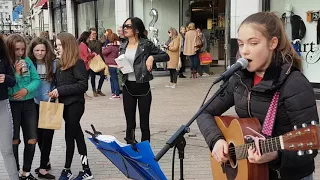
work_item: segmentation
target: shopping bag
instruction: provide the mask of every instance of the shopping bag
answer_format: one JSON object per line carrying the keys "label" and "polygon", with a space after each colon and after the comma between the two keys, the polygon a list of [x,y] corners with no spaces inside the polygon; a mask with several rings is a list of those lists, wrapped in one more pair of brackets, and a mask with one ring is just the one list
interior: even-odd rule
{"label": "shopping bag", "polygon": [[106,68],[106,65],[100,55],[96,55],[96,56],[92,58],[89,62],[89,66],[91,70],[97,73],[100,72]]}
{"label": "shopping bag", "polygon": [[42,101],[40,103],[39,113],[38,128],[47,129],[57,130],[61,129],[62,122],[63,118],[64,104],[60,103],[59,102],[57,98],[55,101],[56,102],[50,102],[51,98],[50,97],[48,102]]}
{"label": "shopping bag", "polygon": [[181,69],[182,65],[181,58],[179,57],[178,65],[176,70],[179,71]]}
{"label": "shopping bag", "polygon": [[109,76],[110,75],[109,68],[107,65],[104,70],[104,74],[105,76]]}
{"label": "shopping bag", "polygon": [[212,61],[212,57],[210,53],[206,52],[201,52],[199,55],[199,57],[201,65],[207,65],[211,63]]}

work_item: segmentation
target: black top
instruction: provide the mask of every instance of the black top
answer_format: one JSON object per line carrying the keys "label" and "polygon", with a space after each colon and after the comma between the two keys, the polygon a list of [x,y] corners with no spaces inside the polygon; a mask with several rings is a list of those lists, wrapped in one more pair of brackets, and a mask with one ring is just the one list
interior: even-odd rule
{"label": "black top", "polygon": [[[300,128],[303,123],[310,124],[312,120],[319,121],[314,93],[313,89],[310,83],[304,75],[289,64],[285,64],[280,67],[272,64],[267,70],[261,82],[253,87],[253,79],[254,73],[251,73],[246,70],[240,71],[230,78],[227,89],[210,104],[202,114],[198,117],[197,121],[199,128],[211,150],[218,139],[224,138],[212,117],[221,115],[231,107],[234,106],[237,114],[240,118],[247,118],[254,117],[258,118],[261,124],[263,124],[271,101],[275,91],[279,90],[280,94],[277,112],[272,136],[275,137],[286,133],[293,130],[293,126],[296,125]],[[276,180],[278,175],[275,170],[279,170],[282,179],[299,180],[311,174],[315,168],[314,159],[317,154],[317,150],[311,155],[298,156],[296,151],[292,151],[280,150],[278,159],[268,163],[270,168],[270,180]]]}
{"label": "black top", "polygon": [[4,83],[0,83],[0,100],[3,100],[8,99],[8,87],[14,87],[16,83],[15,77],[12,66],[9,64],[8,60],[0,59],[0,74],[5,74],[5,79]]}
{"label": "black top", "polygon": [[[169,61],[170,58],[167,53],[161,50],[157,47],[154,44],[154,43],[147,39],[141,38],[140,37],[135,57],[133,67],[137,83],[145,83],[150,81],[154,78],[153,77],[152,73],[147,70],[146,62],[149,56],[153,56],[154,58],[154,63],[159,62],[164,62]],[[128,43],[128,41],[125,41],[120,47],[120,55],[125,54]],[[124,74],[122,79],[124,84],[127,80],[128,74]]]}
{"label": "black top", "polygon": [[59,100],[60,102],[66,104],[64,105],[69,105],[74,102],[79,101],[84,103],[85,102],[84,95],[88,88],[88,75],[87,73],[85,64],[83,60],[79,59],[76,64],[72,67],[68,69],[63,71],[59,68],[57,69],[56,76],[56,85],[59,95]]}

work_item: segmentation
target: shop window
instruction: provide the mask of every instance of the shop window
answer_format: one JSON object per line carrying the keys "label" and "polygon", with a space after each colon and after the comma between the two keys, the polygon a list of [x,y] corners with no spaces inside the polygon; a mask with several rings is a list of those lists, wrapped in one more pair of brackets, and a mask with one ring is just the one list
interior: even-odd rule
{"label": "shop window", "polygon": [[[168,40],[168,28],[173,27],[179,31],[179,5],[180,5],[178,0],[174,1],[170,0],[152,1],[154,2],[152,4],[150,0],[145,0],[137,1],[133,0],[133,12],[135,17],[138,17],[143,20],[144,24],[146,28],[149,32],[149,37],[150,39],[153,35],[154,34],[150,31],[149,26],[152,26],[158,30],[158,38],[160,43],[163,44]],[[153,18],[150,14],[150,9],[153,8],[157,10],[158,14],[158,19],[155,23],[155,18]]]}
{"label": "shop window", "polygon": [[55,22],[54,20],[55,26],[55,32],[57,33],[61,32],[62,29],[61,24],[62,19],[61,18],[61,9],[55,9],[54,12],[54,16]]}
{"label": "shop window", "polygon": [[86,2],[88,3],[83,3],[78,5],[78,32],[79,36],[80,36],[82,32],[87,31],[92,27],[95,27],[95,15],[94,6],[94,2]]}
{"label": "shop window", "polygon": [[95,6],[94,7],[94,2],[88,2],[80,4],[78,4],[78,34],[80,35],[82,32],[87,31],[92,27],[95,27],[95,11],[99,12],[98,13],[98,38],[100,39],[102,36],[105,30],[106,29],[110,28],[114,31],[116,30],[115,11],[115,0],[98,0],[97,3],[97,10],[94,10]]}
{"label": "shop window", "polygon": [[98,16],[98,38],[101,38],[104,33],[106,29],[111,29],[116,33],[117,31],[115,15],[115,0],[98,0],[97,9],[99,13]]}

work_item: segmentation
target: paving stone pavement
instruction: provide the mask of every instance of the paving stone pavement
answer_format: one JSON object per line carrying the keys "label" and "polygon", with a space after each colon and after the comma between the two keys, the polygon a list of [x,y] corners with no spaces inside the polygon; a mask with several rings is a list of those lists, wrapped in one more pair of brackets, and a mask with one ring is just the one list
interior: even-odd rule
{"label": "paving stone pavement", "polygon": [[[151,83],[153,95],[150,119],[151,135],[151,145],[155,154],[159,152],[166,142],[182,124],[187,123],[199,107],[207,91],[214,79],[213,76],[203,77],[196,79],[178,79],[178,86],[176,89],[166,88],[163,86],[169,82],[169,76],[157,76]],[[110,86],[109,82],[105,81],[102,91],[108,95],[106,97],[97,97],[86,101],[86,110],[81,122],[83,130],[91,130],[90,124],[93,124],[100,131],[104,134],[114,135],[119,141],[124,141],[125,119],[123,111],[122,100],[109,100],[110,90]],[[195,122],[191,126],[191,132],[185,136],[187,143],[185,151],[184,172],[184,178],[187,180],[195,179],[206,180],[212,179],[209,158],[209,153],[208,148]],[[88,155],[90,166],[94,175],[95,179],[106,180],[104,179],[117,180],[126,179],[112,163],[96,149],[90,141],[86,140],[88,151]],[[51,155],[52,173],[58,178],[64,165],[65,155],[64,126],[63,129],[55,132],[53,145]],[[168,179],[171,179],[172,148],[159,162],[161,167]],[[81,168],[80,159],[76,148],[71,171],[76,175]],[[0,180],[4,179],[8,179],[3,163],[2,155],[0,157]],[[179,163],[178,154],[176,154],[174,179],[179,179]],[[37,148],[32,169],[32,171],[39,166],[39,149]],[[320,172],[319,174],[320,165],[318,156],[317,160],[317,170],[315,174],[315,180],[320,180]],[[137,123],[138,127],[136,133],[137,139],[140,139],[139,121]],[[225,114],[235,114],[234,109],[232,108]],[[20,148],[20,158],[22,156],[23,142]],[[218,86],[215,86],[212,92],[215,92]],[[92,95],[90,89],[87,94]],[[22,164],[22,157],[20,160]]]}

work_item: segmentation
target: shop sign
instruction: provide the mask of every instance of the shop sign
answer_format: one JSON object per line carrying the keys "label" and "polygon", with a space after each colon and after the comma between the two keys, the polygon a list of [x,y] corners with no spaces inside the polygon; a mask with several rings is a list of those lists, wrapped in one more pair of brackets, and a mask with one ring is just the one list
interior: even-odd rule
{"label": "shop sign", "polygon": [[304,60],[305,60],[307,64],[314,64],[320,62],[320,45],[317,45],[313,42],[309,43],[299,44],[294,45],[297,52],[304,52],[306,54]]}

